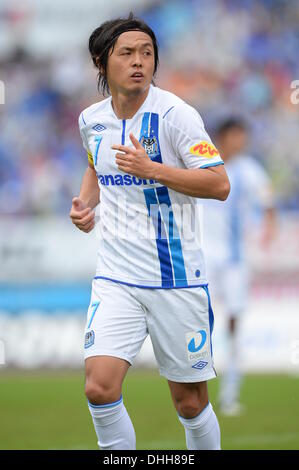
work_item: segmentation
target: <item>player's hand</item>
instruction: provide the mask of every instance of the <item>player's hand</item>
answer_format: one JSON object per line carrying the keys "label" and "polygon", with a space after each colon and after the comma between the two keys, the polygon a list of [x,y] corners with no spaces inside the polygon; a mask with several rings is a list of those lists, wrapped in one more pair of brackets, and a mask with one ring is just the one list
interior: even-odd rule
{"label": "player's hand", "polygon": [[89,207],[78,197],[74,197],[72,201],[72,205],[70,213],[70,217],[74,225],[81,230],[87,233],[93,229],[95,225],[95,212]]}
{"label": "player's hand", "polygon": [[134,175],[141,178],[154,179],[155,171],[157,163],[152,161],[146,152],[144,148],[131,132],[130,135],[130,139],[134,147],[129,147],[122,145],[114,145],[111,147],[113,150],[117,150],[124,153],[115,153],[116,162],[118,169],[126,173]]}

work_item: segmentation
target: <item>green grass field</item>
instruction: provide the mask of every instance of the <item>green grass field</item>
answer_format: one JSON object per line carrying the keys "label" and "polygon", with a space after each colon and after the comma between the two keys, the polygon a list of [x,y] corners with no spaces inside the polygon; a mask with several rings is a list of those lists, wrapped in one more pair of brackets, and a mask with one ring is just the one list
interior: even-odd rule
{"label": "green grass field", "polygon": [[[0,449],[97,449],[96,438],[84,395],[83,371],[59,371],[25,372],[0,370]],[[240,417],[224,417],[219,414],[216,403],[218,379],[209,382],[210,399],[218,416],[222,434],[222,449],[299,449],[299,377],[266,375],[246,376],[242,390],[242,401],[246,406],[246,413]],[[137,439],[137,449],[185,449],[184,431],[176,416],[166,381],[157,372],[133,370],[128,373],[123,390],[124,401],[135,427]]]}

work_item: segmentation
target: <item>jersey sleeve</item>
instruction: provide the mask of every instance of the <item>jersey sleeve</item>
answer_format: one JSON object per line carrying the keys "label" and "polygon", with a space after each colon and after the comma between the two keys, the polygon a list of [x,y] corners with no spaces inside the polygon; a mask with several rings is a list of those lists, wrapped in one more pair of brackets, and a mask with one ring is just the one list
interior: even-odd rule
{"label": "jersey sleeve", "polygon": [[183,162],[186,167],[190,169],[206,168],[223,164],[223,161],[217,149],[214,145],[205,129],[202,119],[198,112],[192,107],[184,103],[174,107],[173,113],[169,113],[169,123],[172,142],[175,151],[177,155]]}
{"label": "jersey sleeve", "polygon": [[83,112],[80,115],[78,120],[79,128],[80,133],[84,149],[86,150],[87,154],[88,162],[93,166],[94,166],[93,157],[88,145],[88,142],[85,131],[86,121],[85,123]]}

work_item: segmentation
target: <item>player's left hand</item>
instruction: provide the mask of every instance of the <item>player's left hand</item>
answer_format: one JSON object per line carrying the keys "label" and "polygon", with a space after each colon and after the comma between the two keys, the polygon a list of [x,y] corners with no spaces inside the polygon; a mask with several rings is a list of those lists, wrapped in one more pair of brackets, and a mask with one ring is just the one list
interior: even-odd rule
{"label": "player's left hand", "polygon": [[114,145],[111,147],[113,150],[117,150],[124,153],[117,152],[115,155],[117,165],[120,170],[126,173],[134,175],[141,178],[154,179],[155,168],[157,164],[156,162],[153,162],[147,154],[144,148],[131,132],[130,135],[129,133],[130,139],[134,147],[129,147],[122,145]]}

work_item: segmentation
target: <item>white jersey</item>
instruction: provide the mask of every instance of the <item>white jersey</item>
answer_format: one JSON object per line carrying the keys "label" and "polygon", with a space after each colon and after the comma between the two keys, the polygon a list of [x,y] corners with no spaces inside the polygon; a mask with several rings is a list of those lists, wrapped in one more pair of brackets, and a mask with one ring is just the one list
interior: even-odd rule
{"label": "white jersey", "polygon": [[270,180],[262,166],[251,156],[241,154],[233,157],[224,165],[230,181],[231,187],[230,195],[225,202],[221,202],[214,200],[206,200],[204,203],[203,228],[203,244],[207,258],[208,272],[224,266],[240,263],[242,264],[245,260],[245,249],[244,244],[246,231],[253,219],[254,212],[266,209],[273,206],[273,198]]}
{"label": "white jersey", "polygon": [[[154,180],[139,178],[120,171],[115,162],[115,150],[110,149],[113,144],[132,146],[128,133],[133,133],[139,140],[152,160],[172,167],[196,169],[223,164],[221,157],[206,132],[201,118],[197,111],[172,93],[160,89],[151,85],[147,98],[132,119],[122,120],[117,118],[113,110],[111,97],[88,107],[79,115],[79,127],[84,146],[97,174],[100,190],[100,242],[96,278],[106,279],[135,286],[153,288],[180,288],[193,287],[206,284],[205,266],[198,229],[199,223],[198,199],[174,191]],[[191,225],[197,228],[190,235]]]}

